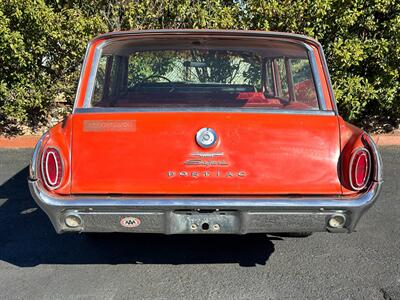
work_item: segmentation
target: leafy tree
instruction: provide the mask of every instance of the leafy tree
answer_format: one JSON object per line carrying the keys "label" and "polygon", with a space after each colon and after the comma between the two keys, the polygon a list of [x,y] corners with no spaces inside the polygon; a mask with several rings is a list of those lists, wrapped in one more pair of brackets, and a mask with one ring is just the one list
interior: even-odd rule
{"label": "leafy tree", "polygon": [[396,0],[209,0],[144,0],[138,1],[116,0],[1,0],[0,5],[0,133],[17,133],[26,128],[34,129],[48,125],[52,115],[57,114],[60,101],[66,101],[67,107],[72,105],[78,76],[87,41],[97,34],[108,31],[134,29],[185,28],[244,29],[267,30],[301,33],[316,38],[324,46],[340,111],[346,118],[367,128],[383,124],[383,130],[389,130],[400,123],[400,1]]}
{"label": "leafy tree", "polygon": [[43,125],[47,125],[52,111],[57,101],[62,101],[65,97],[70,105],[72,100],[86,41],[104,28],[100,17],[86,18],[80,10],[71,8],[56,12],[42,0],[29,0],[25,1],[11,0],[0,1],[0,132],[7,133],[12,133],[21,131],[23,125],[34,129]]}
{"label": "leafy tree", "polygon": [[383,130],[389,130],[398,125],[400,116],[400,2],[395,0],[377,0],[373,1],[365,0],[352,1],[340,0],[294,0],[272,1],[249,0],[244,2],[244,9],[247,13],[245,17],[245,21],[249,29],[257,29],[301,33],[315,38],[323,45],[327,58],[336,96],[341,113],[352,122],[357,123],[369,129],[373,126],[383,125]]}

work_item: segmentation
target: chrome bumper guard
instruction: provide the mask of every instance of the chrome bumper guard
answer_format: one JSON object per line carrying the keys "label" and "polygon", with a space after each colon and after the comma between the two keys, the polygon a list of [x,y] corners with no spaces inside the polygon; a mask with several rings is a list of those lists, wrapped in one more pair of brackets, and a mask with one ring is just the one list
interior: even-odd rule
{"label": "chrome bumper guard", "polygon": [[[353,231],[360,218],[374,202],[379,194],[381,188],[382,180],[372,182],[368,190],[356,197],[256,197],[238,197],[234,196],[214,197],[206,197],[178,196],[174,197],[148,196],[137,197],[123,196],[62,196],[50,194],[42,188],[40,181],[36,180],[29,180],[30,191],[38,205],[47,213],[55,229],[59,233],[71,231],[84,232],[126,232],[176,234],[207,233],[240,234],[263,232],[267,233],[288,232],[316,232],[320,231],[339,232],[349,232]],[[331,227],[329,221],[334,216],[344,217],[344,224],[338,228]],[[67,216],[72,216],[74,222],[79,226],[73,227],[67,225]],[[132,222],[123,225],[124,219]]]}

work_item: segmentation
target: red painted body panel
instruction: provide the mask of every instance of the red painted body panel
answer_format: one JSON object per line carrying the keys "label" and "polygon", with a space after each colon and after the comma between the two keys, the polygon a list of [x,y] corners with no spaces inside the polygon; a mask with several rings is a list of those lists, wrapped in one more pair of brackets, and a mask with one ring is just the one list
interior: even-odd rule
{"label": "red painted body panel", "polygon": [[[200,194],[341,194],[341,188],[337,172],[340,152],[337,116],[242,113],[214,113],[189,112],[181,113],[140,113],[76,114],[73,121],[72,162],[72,193],[77,194]],[[214,129],[220,137],[219,145],[209,150],[204,150],[197,146],[194,137],[198,129],[208,126]],[[217,166],[190,166],[183,164],[186,160],[195,158],[190,156],[193,152],[223,152],[225,156],[204,159],[204,161],[224,161],[229,165]],[[168,177],[168,172],[175,172],[176,176]],[[187,172],[188,176],[179,176],[179,172]],[[245,176],[237,176],[238,172],[245,172]],[[234,177],[229,177],[226,172],[232,172]],[[133,125],[127,126],[117,120]],[[206,171],[210,172],[209,176],[204,175]],[[216,171],[221,171],[217,178]],[[115,124],[110,126],[100,124]]]}

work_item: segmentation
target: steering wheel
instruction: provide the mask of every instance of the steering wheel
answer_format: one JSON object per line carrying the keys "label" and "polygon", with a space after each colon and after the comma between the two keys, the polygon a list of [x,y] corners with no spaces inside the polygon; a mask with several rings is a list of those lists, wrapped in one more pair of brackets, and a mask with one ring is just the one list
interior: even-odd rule
{"label": "steering wheel", "polygon": [[171,82],[171,80],[170,79],[166,77],[161,75],[155,75],[157,74],[153,75],[147,77],[142,80],[142,82],[147,82],[149,79],[154,78],[161,78],[167,81],[167,82]]}

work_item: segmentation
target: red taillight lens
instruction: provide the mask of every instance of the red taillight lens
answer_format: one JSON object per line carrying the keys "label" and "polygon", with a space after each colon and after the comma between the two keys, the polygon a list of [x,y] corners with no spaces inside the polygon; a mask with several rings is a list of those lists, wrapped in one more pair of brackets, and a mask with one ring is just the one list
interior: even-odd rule
{"label": "red taillight lens", "polygon": [[60,154],[58,150],[54,148],[48,148],[43,152],[42,161],[42,167],[41,169],[42,173],[42,177],[45,183],[49,188],[54,189],[60,186],[63,174],[63,167],[61,158]]}
{"label": "red taillight lens", "polygon": [[356,150],[353,154],[351,159],[350,170],[350,182],[353,189],[358,190],[364,189],[369,180],[371,167],[370,156],[369,152],[365,148],[361,148]]}

